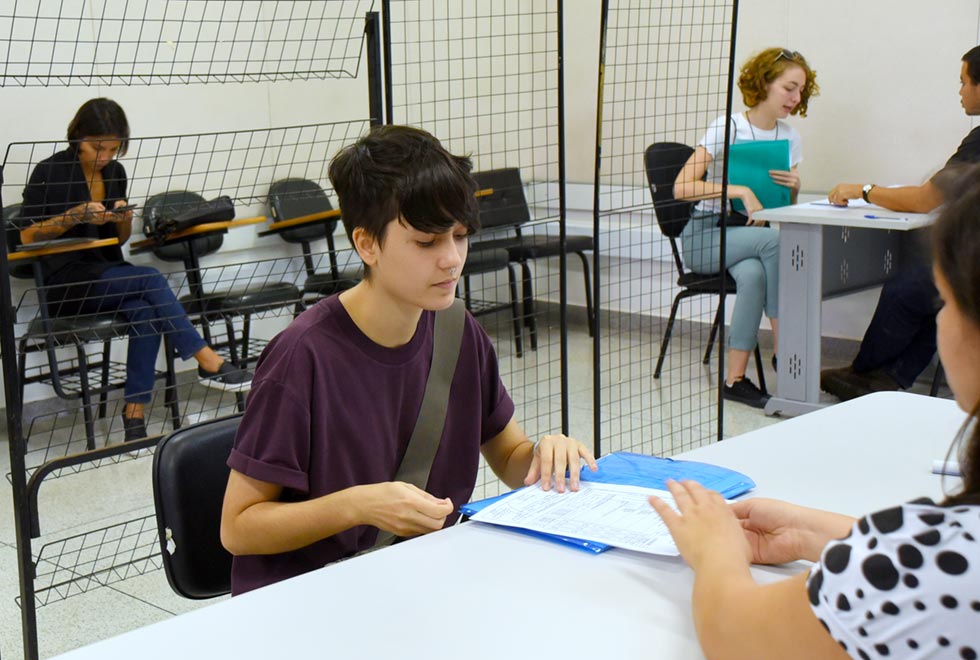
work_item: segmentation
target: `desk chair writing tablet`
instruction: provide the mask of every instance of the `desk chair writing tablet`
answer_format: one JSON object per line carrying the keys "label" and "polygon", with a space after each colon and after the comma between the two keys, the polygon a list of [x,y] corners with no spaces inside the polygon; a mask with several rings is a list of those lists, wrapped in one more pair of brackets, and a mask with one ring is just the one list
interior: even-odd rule
{"label": "desk chair writing tablet", "polygon": [[[200,258],[219,250],[227,227],[214,231],[166,242],[153,248],[154,255],[163,260],[182,262],[186,270],[189,293],[179,299],[188,315],[201,323],[205,340],[215,348],[227,348],[231,363],[240,367],[257,358],[261,342],[250,340],[251,317],[258,312],[295,305],[300,298],[299,288],[289,282],[248,281],[245,285],[225,290],[209,290],[204,281]],[[196,205],[203,207],[208,202],[198,194],[187,191],[170,191],[154,195],[147,200],[143,209],[144,227],[152,227],[168,218],[184,214]],[[227,333],[226,343],[216,345],[212,342],[210,324],[216,320],[224,321]],[[243,328],[240,334],[235,329],[234,320],[239,317],[243,318]],[[252,342],[257,350],[250,351]]]}
{"label": "desk chair writing tablet", "polygon": [[[525,194],[523,182],[518,168],[505,168],[472,173],[480,190],[490,190],[489,194],[478,196],[482,235],[471,245],[471,250],[502,248],[507,250],[510,260],[521,265],[524,321],[530,332],[532,350],[536,348],[537,340],[533,284],[529,261],[560,256],[562,252],[560,237],[526,232],[532,219]],[[582,262],[588,329],[591,337],[594,330],[594,317],[591,282],[591,266],[585,253],[594,250],[593,236],[566,235],[564,250],[568,254],[576,254]]]}
{"label": "desk chair writing tablet", "polygon": [[[268,199],[270,213],[275,224],[290,220],[304,218],[308,219],[290,227],[274,231],[283,241],[301,244],[306,277],[303,287],[304,300],[326,297],[353,287],[362,277],[359,271],[340,271],[334,237],[338,218],[326,193],[320,185],[310,179],[288,178],[274,182],[270,188]],[[327,243],[328,270],[318,272],[313,257],[312,242],[323,239]]]}

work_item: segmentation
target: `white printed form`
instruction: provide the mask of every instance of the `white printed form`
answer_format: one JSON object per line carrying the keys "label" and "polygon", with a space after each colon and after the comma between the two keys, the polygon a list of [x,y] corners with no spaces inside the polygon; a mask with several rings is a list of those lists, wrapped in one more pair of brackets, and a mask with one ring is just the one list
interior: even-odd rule
{"label": "white printed form", "polygon": [[673,498],[667,491],[631,486],[582,481],[579,491],[560,493],[554,490],[544,491],[538,486],[528,487],[487,507],[473,516],[474,520],[598,542],[625,549],[659,555],[677,555],[678,551],[664,523],[648,502],[648,497],[655,494],[677,510]]}

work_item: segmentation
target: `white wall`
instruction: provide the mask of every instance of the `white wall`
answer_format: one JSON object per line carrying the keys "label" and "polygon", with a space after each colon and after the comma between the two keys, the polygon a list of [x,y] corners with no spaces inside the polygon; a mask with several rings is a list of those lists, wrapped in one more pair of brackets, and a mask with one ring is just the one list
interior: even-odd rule
{"label": "white wall", "polygon": [[[822,94],[812,100],[809,118],[792,118],[804,140],[803,186],[806,192],[825,192],[838,182],[871,180],[884,184],[918,184],[939,169],[973,125],[959,106],[958,83],[961,55],[980,41],[980,5],[974,0],[945,0],[929,3],[918,0],[823,0],[817,3],[794,0],[741,0],[736,45],[737,65],[762,48],[780,44],[803,53],[816,71]],[[593,179],[596,91],[600,21],[599,3],[594,0],[565,0],[568,168],[569,182],[591,183]]]}

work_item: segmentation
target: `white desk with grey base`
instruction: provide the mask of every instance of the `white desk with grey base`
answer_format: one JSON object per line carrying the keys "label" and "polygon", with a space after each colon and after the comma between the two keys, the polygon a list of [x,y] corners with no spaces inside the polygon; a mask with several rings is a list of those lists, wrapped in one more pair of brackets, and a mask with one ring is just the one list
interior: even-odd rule
{"label": "white desk with grey base", "polygon": [[780,235],[779,286],[779,332],[777,390],[764,409],[767,415],[784,413],[792,415],[810,412],[821,407],[819,377],[820,372],[821,304],[823,297],[823,227],[828,226],[906,231],[931,225],[933,215],[895,212],[877,206],[839,207],[811,202],[792,206],[759,211],[753,217],[779,224]]}
{"label": "white desk with grey base", "polygon": [[[473,521],[362,556],[67,653],[63,660],[214,658],[265,660],[272,658],[373,658],[498,660],[502,658],[542,658],[564,655],[586,658],[703,660],[690,615],[693,575],[681,559],[614,550],[597,555]],[[932,461],[943,457],[964,416],[951,401],[903,393],[879,393],[682,454],[683,458],[712,462],[744,472],[757,482],[756,495],[790,499],[799,503],[859,515],[922,496],[942,498],[942,478],[931,473]],[[752,569],[759,580],[768,581],[806,568],[797,566]],[[948,487],[959,480],[947,477]]]}

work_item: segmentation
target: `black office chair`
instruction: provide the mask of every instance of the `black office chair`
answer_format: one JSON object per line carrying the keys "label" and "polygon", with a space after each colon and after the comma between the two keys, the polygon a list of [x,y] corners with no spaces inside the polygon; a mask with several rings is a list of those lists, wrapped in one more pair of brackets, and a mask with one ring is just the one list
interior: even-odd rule
{"label": "black office chair", "polygon": [[[285,241],[300,244],[302,248],[306,278],[303,287],[304,300],[329,296],[353,287],[361,278],[360,272],[342,272],[339,267],[334,239],[337,219],[281,230],[278,235]],[[325,191],[316,183],[307,179],[289,178],[274,182],[270,188],[268,202],[271,215],[275,222],[325,213],[333,208]],[[316,272],[311,244],[320,239],[326,239],[330,269],[326,272]]]}
{"label": "black office chair", "polygon": [[[473,243],[471,249],[489,249],[502,248],[507,250],[510,260],[521,265],[524,322],[529,329],[532,350],[537,348],[536,318],[534,308],[533,282],[529,265],[530,260],[561,256],[562,248],[559,238],[545,235],[523,233],[522,227],[532,221],[519,168],[504,168],[473,173],[479,189],[493,191],[478,198],[482,231],[485,237]],[[588,328],[591,337],[594,330],[594,317],[591,282],[591,267],[585,252],[594,250],[593,236],[566,235],[565,253],[577,254],[582,263]]]}
{"label": "black office chair", "polygon": [[[126,377],[126,364],[111,362],[110,355],[112,340],[127,336],[128,320],[121,312],[79,313],[70,302],[49,302],[48,295],[52,287],[45,282],[40,259],[34,259],[27,263],[10,263],[11,277],[34,280],[38,302],[37,313],[28,323],[27,330],[18,341],[18,378],[22,402],[26,385],[40,382],[50,385],[60,399],[80,401],[87,450],[96,449],[94,403],[96,396],[98,418],[106,418],[108,392],[125,387]],[[20,230],[29,220],[21,216],[22,204],[15,204],[3,208],[3,218],[9,253],[20,249]],[[156,375],[166,380],[165,403],[169,409],[174,429],[179,426],[179,410],[175,394],[176,382],[174,371],[168,370]],[[46,363],[28,368],[27,361],[30,353],[45,353]],[[67,364],[58,355],[57,350],[64,347],[75,348],[75,358]],[[87,345],[102,343],[101,356],[94,359],[86,351]]]}
{"label": "black office chair", "polygon": [[[217,232],[154,247],[153,252],[161,260],[182,262],[186,270],[189,293],[179,298],[189,317],[201,324],[203,337],[214,348],[227,348],[231,363],[242,367],[257,359],[264,342],[250,337],[252,316],[263,311],[295,306],[301,299],[299,288],[289,282],[249,281],[246,285],[227,290],[207,290],[202,276],[200,258],[218,250],[223,242],[222,234]],[[187,191],[169,191],[150,196],[143,208],[144,232],[193,208],[208,203],[200,195]],[[216,344],[212,341],[210,324],[219,320],[224,322],[227,334],[227,344]],[[240,335],[235,331],[234,322],[237,317],[243,318],[243,327]]]}
{"label": "black office chair", "polygon": [[177,594],[190,599],[206,599],[230,593],[232,556],[221,544],[220,535],[221,514],[224,494],[230,470],[226,465],[242,415],[238,414],[185,427],[162,439],[156,447],[152,471],[154,502],[163,564],[169,584]]}
{"label": "black office chair", "polygon": [[[519,358],[523,356],[523,338],[521,316],[518,307],[518,299],[516,275],[507,250],[500,248],[481,249],[477,247],[478,243],[474,243],[470,247],[461,275],[463,282],[463,298],[466,308],[475,316],[485,315],[506,308],[510,311],[515,343],[515,355]],[[490,274],[507,269],[508,277],[509,303],[501,303],[474,298],[472,290],[471,276]]]}
{"label": "black office chair", "polygon": [[[719,274],[699,274],[685,269],[676,240],[686,225],[696,202],[675,199],[673,192],[674,181],[694,150],[688,145],[672,142],[663,142],[650,145],[645,152],[645,168],[653,200],[655,213],[660,231],[669,241],[678,275],[677,285],[681,288],[673,301],[653,378],[660,377],[680,301],[687,298],[700,295],[720,295],[723,282]],[[708,364],[721,319],[721,307],[720,302],[713,321],[703,362]],[[755,351],[755,361],[761,392],[767,393],[760,350],[757,344]],[[727,293],[737,294],[735,281],[726,271],[724,285]]]}

